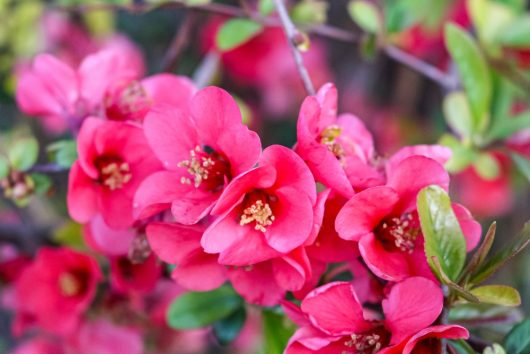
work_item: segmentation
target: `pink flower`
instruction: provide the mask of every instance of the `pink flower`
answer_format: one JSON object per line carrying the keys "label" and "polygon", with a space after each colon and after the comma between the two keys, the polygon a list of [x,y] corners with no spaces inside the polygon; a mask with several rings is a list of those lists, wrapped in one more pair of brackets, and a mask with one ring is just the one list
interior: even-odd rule
{"label": "pink flower", "polygon": [[76,70],[51,55],[45,54],[37,55],[30,69],[22,73],[18,83],[16,96],[18,105],[23,112],[44,119],[45,125],[60,133],[69,127],[76,132],[84,118],[90,115],[96,115],[101,106],[108,84],[127,78],[132,79],[140,76],[139,68],[133,65],[119,52],[111,50],[104,50],[91,55],[87,56]]}
{"label": "pink flower", "polygon": [[77,333],[73,337],[69,346],[69,349],[78,354],[89,354],[93,353],[104,354],[120,354],[124,353],[133,354],[142,354],[144,349],[142,337],[139,331],[132,328],[118,326],[105,320],[98,320],[93,322],[86,322],[82,325]]}
{"label": "pink flower", "polygon": [[199,91],[190,102],[189,110],[167,106],[155,106],[145,119],[144,126],[147,139],[155,154],[163,163],[166,170],[152,174],[142,183],[135,197],[135,212],[138,218],[144,218],[170,208],[177,222],[185,224],[194,224],[207,215],[215,204],[226,186],[233,178],[246,171],[256,163],[261,151],[261,147],[258,135],[242,124],[242,119],[238,106],[231,96],[223,90],[215,87],[209,87]]}
{"label": "pink flower", "polygon": [[133,221],[133,198],[137,188],[144,178],[160,168],[160,164],[148,146],[141,128],[128,123],[104,121],[94,118],[87,118],[83,125],[78,138],[78,159],[71,168],[67,200],[70,216],[78,222],[84,223],[88,222],[100,213],[105,223],[113,228],[125,228],[131,225]]}
{"label": "pink flower", "polygon": [[117,229],[113,229],[106,224],[100,214],[96,214],[91,221],[83,226],[83,232],[85,243],[93,250],[108,256],[118,256],[127,254],[131,246],[131,243],[136,236],[135,230],[131,228]]}
{"label": "pink flower", "polygon": [[443,306],[443,295],[441,289],[433,282],[424,278],[412,277],[392,287],[382,305],[384,319],[378,320],[369,316],[363,309],[351,284],[343,282],[336,282],[325,285],[313,291],[301,302],[301,310],[290,304],[284,304],[284,308],[291,319],[301,327],[292,337],[286,350],[285,354],[318,353],[324,354],[401,353],[397,348],[405,348],[402,354],[409,354],[426,338],[467,338],[468,332],[462,327],[451,325],[431,326],[440,314]]}
{"label": "pink flower", "polygon": [[219,261],[224,264],[245,266],[277,257],[292,251],[306,242],[313,231],[313,209],[316,203],[316,190],[313,178],[309,170],[302,160],[290,149],[277,145],[273,145],[264,150],[257,167],[235,178],[222,193],[211,214],[217,217],[204,233],[201,243],[207,253],[220,253]]}
{"label": "pink flower", "polygon": [[50,248],[41,248],[35,260],[21,275],[16,285],[16,293],[18,301],[18,311],[25,316],[31,316],[39,326],[50,332],[63,334],[74,330],[84,312],[89,306],[95,295],[97,284],[101,280],[102,275],[97,263],[93,258],[85,254],[65,248],[54,249]]}
{"label": "pink flower", "polygon": [[126,78],[120,81],[113,82],[108,87],[103,102],[106,117],[111,120],[126,121],[124,120],[142,121],[153,105],[160,103],[167,104],[177,108],[186,109],[190,101],[196,90],[192,82],[187,78],[169,74],[157,74],[139,81],[134,79]]}
{"label": "pink flower", "polygon": [[127,256],[112,257],[110,260],[110,279],[112,287],[120,293],[147,293],[153,290],[155,287],[162,274],[162,267],[157,258],[152,254],[141,262],[134,262]]}
{"label": "pink flower", "polygon": [[26,341],[22,344],[16,347],[17,348],[13,351],[9,353],[13,354],[62,354],[66,351],[57,342],[52,339],[42,335],[30,339]]}
{"label": "pink flower", "polygon": [[[336,229],[342,239],[359,242],[359,250],[368,267],[378,276],[386,280],[399,281],[414,275],[418,275],[433,278],[424,253],[423,238],[416,209],[416,198],[418,193],[423,187],[435,184],[447,189],[449,181],[449,176],[438,162],[426,157],[413,155],[393,164],[387,164],[388,176],[388,181],[386,185],[367,189],[353,196],[345,205],[338,215],[336,221]],[[467,209],[457,204],[453,204],[453,209],[459,220],[467,240],[467,247],[468,251],[474,248],[480,239],[481,227],[471,216]]]}

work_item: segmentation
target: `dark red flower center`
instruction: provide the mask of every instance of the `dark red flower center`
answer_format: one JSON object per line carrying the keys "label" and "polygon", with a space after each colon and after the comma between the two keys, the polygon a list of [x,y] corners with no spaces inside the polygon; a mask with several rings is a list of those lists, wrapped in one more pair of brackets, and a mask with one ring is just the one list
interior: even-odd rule
{"label": "dark red flower center", "polygon": [[240,218],[239,222],[241,226],[253,224],[256,231],[266,232],[268,226],[272,225],[275,220],[275,217],[273,213],[273,205],[277,199],[275,196],[270,195],[265,192],[260,190],[256,190],[246,195],[243,201]]}
{"label": "dark red flower center", "polygon": [[75,297],[81,295],[86,291],[87,287],[87,276],[85,272],[79,271],[67,271],[62,273],[59,277],[58,281],[60,290],[63,295],[67,297]]}
{"label": "dark red flower center", "polygon": [[345,340],[344,345],[347,349],[342,352],[342,354],[374,354],[378,352],[389,344],[391,335],[385,328],[381,326],[365,332],[358,334],[351,334],[351,336]]}
{"label": "dark red flower center", "polygon": [[337,125],[330,125],[324,129],[321,133],[319,137],[319,142],[325,146],[334,154],[337,159],[342,160],[345,154],[344,149],[338,140],[342,132],[342,128]]}
{"label": "dark red flower center", "polygon": [[193,185],[196,189],[200,187],[206,190],[214,192],[220,191],[231,178],[230,165],[229,161],[208,146],[201,147],[196,145],[195,149],[191,150],[189,159],[180,162],[178,166],[186,169],[190,176],[190,177],[181,177],[181,183]]}
{"label": "dark red flower center", "polygon": [[386,249],[390,251],[400,251],[411,254],[414,251],[416,240],[419,235],[421,230],[417,213],[416,211],[411,213],[406,213],[400,216],[397,216],[385,219],[379,224],[375,231],[376,236]]}
{"label": "dark red flower center", "polygon": [[151,106],[151,99],[149,98],[140,82],[136,80],[124,81],[118,83],[113,87],[107,91],[104,101],[105,112],[108,119],[121,121],[128,120],[133,120],[142,121]]}
{"label": "dark red flower center", "polygon": [[99,172],[99,182],[111,190],[115,190],[120,189],[132,179],[132,175],[129,164],[118,157],[112,157],[104,156],[96,159],[95,165]]}

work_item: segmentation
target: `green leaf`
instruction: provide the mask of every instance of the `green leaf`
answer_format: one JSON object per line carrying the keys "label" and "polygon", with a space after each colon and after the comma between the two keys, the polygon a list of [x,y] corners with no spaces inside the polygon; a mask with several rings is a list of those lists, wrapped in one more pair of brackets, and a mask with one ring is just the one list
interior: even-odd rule
{"label": "green leaf", "polygon": [[452,150],[452,154],[450,159],[444,166],[448,172],[453,173],[457,173],[463,170],[469,166],[476,159],[477,153],[470,147],[466,146],[461,142],[453,136],[449,134],[444,134],[441,138],[439,142],[442,145],[448,147]]}
{"label": "green leaf", "polygon": [[246,318],[246,313],[245,308],[242,306],[233,313],[227,317],[213,324],[213,331],[216,337],[222,345],[228,344],[234,340],[239,334],[245,322]]}
{"label": "green leaf", "polygon": [[446,96],[443,103],[444,115],[448,124],[456,133],[465,138],[470,138],[474,132],[474,123],[469,103],[466,95],[462,92],[452,92]]}
{"label": "green leaf", "polygon": [[495,1],[487,0],[468,0],[468,9],[478,34],[481,43],[485,45],[489,52],[495,55],[499,55],[500,53],[497,43],[497,38],[501,29],[512,22],[515,17],[515,13],[510,7]]}
{"label": "green leaf", "polygon": [[521,47],[526,48],[530,46],[530,15],[525,15],[515,20],[511,21],[503,27],[502,31],[498,35],[497,40],[503,45],[511,47]]}
{"label": "green leaf", "polygon": [[348,5],[348,11],[351,17],[356,23],[360,27],[365,31],[369,33],[376,34],[380,32],[383,28],[382,19],[376,6],[372,3],[365,0],[351,0]]}
{"label": "green leaf", "polygon": [[305,0],[296,4],[293,8],[291,12],[291,17],[294,22],[304,24],[310,24],[314,25],[321,24],[325,23],[327,19],[327,15],[328,3],[324,1],[312,0]]}
{"label": "green leaf", "polygon": [[489,153],[479,153],[473,165],[477,174],[485,180],[493,180],[497,178],[500,174],[500,170],[501,168],[499,164],[498,160]]}
{"label": "green leaf", "polygon": [[511,157],[518,169],[529,182],[530,182],[530,161],[525,157],[519,154],[515,153],[511,153]]}
{"label": "green leaf", "polygon": [[530,242],[530,222],[526,222],[521,232],[516,237],[516,238],[494,256],[482,264],[471,277],[470,282],[474,284],[478,284],[481,283],[488,278],[506,263],[524,249]]}
{"label": "green leaf", "polygon": [[471,36],[464,30],[452,24],[448,24],[445,28],[445,39],[446,45],[459,71],[463,85],[468,97],[473,117],[473,131],[482,132],[488,127],[489,119],[489,109],[491,104],[492,94],[492,84],[489,69],[485,60],[479,48]]}
{"label": "green leaf", "polygon": [[439,261],[437,257],[432,257],[432,259],[434,270],[433,268],[434,273],[438,275],[442,283],[446,285],[459,297],[468,301],[472,303],[479,303],[479,299],[474,295],[466,289],[457,284],[450,279],[448,277],[443,270]]}
{"label": "green leaf", "polygon": [[236,19],[228,20],[223,24],[217,33],[216,39],[217,47],[223,51],[229,51],[245,43],[261,32],[263,29],[262,25],[254,21],[247,19],[238,18]]}
{"label": "green leaf", "polygon": [[519,294],[517,290],[509,286],[499,285],[487,285],[485,286],[477,287],[471,290],[471,293],[479,299],[481,303],[486,303],[498,305],[515,307],[521,305],[521,299]]}
{"label": "green leaf", "polygon": [[86,248],[82,232],[82,227],[81,225],[71,221],[64,224],[55,231],[53,237],[53,241],[61,245],[66,246],[80,250],[84,250]]}
{"label": "green leaf", "polygon": [[225,318],[235,312],[242,304],[242,300],[231,287],[226,285],[209,292],[192,292],[186,293],[175,299],[171,305],[167,314],[167,318],[169,326],[175,329],[187,329],[200,328],[212,324]]}
{"label": "green leaf", "polygon": [[517,308],[509,307],[504,307],[490,304],[482,303],[477,304],[473,303],[455,303],[451,308],[449,312],[449,323],[463,324],[468,328],[472,328],[495,325],[500,332],[508,332],[515,323],[521,320],[520,312]]}
{"label": "green leaf", "polygon": [[505,350],[499,344],[495,343],[493,345],[484,349],[483,354],[506,354]]}
{"label": "green leaf", "polygon": [[61,167],[70,168],[73,164],[77,158],[77,145],[75,141],[71,140],[61,140],[48,145],[47,151],[51,156],[51,160]]}
{"label": "green leaf", "polygon": [[27,170],[33,166],[37,160],[39,149],[38,143],[36,139],[32,138],[23,138],[16,141],[13,146],[9,149],[8,154],[8,158],[12,165],[16,170],[23,171]]}
{"label": "green leaf", "polygon": [[432,257],[436,257],[440,261],[441,267],[444,272],[451,280],[455,281],[458,277],[464,265],[466,257],[466,242],[455,214],[452,209],[451,202],[446,192],[439,186],[432,185],[424,188],[419,192],[417,200],[418,211],[420,219],[421,227],[425,240],[425,250],[427,259],[432,270],[436,272]]}
{"label": "green leaf", "polygon": [[283,354],[289,339],[294,332],[295,328],[294,324],[284,315],[273,310],[266,310],[268,309],[262,311],[264,346],[264,353],[269,354]]}
{"label": "green leaf", "polygon": [[5,156],[1,155],[0,156],[0,179],[3,179],[7,177],[9,173],[10,168],[8,159]]}
{"label": "green leaf", "polygon": [[29,177],[33,180],[34,186],[34,190],[36,194],[40,194],[40,195],[44,194],[48,192],[52,185],[52,182],[49,176],[43,174],[37,173],[32,173]]}
{"label": "green leaf", "polygon": [[530,353],[530,318],[527,318],[522,322],[517,325],[509,332],[504,341],[504,347],[507,353],[512,354],[526,354]]}
{"label": "green leaf", "polygon": [[265,16],[269,15],[273,12],[275,8],[274,1],[272,0],[259,0],[258,6],[258,10],[261,15]]}
{"label": "green leaf", "polygon": [[477,250],[467,265],[463,273],[467,278],[471,274],[481,265],[482,265],[489,253],[493,244],[495,238],[496,228],[496,222],[493,222],[490,226],[480,246]]}

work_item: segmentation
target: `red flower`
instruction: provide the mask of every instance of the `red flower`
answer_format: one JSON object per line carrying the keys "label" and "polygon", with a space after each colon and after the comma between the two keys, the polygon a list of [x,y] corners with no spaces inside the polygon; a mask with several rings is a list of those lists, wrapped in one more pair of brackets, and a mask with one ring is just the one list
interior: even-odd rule
{"label": "red flower", "polygon": [[230,180],[252,167],[256,162],[261,151],[259,137],[242,124],[242,119],[238,106],[231,96],[220,88],[209,87],[199,91],[190,102],[189,111],[166,106],[155,106],[146,118],[144,124],[146,136],[155,154],[163,163],[167,170],[155,173],[148,177],[141,186],[135,197],[135,212],[139,218],[148,217],[170,207],[177,222],[185,224],[194,224],[208,214]]}
{"label": "red flower", "polygon": [[130,226],[133,221],[133,198],[138,186],[146,176],[159,169],[160,165],[147,144],[141,128],[128,123],[105,121],[94,118],[88,118],[83,125],[78,138],[78,153],[79,157],[72,167],[69,177],[69,184],[67,200],[69,213],[74,220],[81,223],[89,222],[99,212],[106,224],[113,228],[124,228]]}
{"label": "red flower", "polygon": [[65,248],[53,249],[49,247],[40,249],[34,262],[22,274],[16,285],[16,293],[18,300],[17,310],[24,316],[31,316],[39,326],[50,332],[63,334],[74,330],[84,312],[89,306],[95,295],[97,284],[101,280],[102,275],[97,263],[93,258],[85,254]]}

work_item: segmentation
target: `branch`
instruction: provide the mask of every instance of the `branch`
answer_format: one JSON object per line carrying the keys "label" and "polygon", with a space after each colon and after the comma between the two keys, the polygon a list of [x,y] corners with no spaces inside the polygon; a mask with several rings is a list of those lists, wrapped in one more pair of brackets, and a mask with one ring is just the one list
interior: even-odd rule
{"label": "branch", "polygon": [[294,25],[290,18],[284,3],[283,0],[274,0],[275,6],[278,12],[285,33],[300,76],[308,95],[315,95],[315,90],[308,72],[304,65],[302,55],[298,48],[303,40],[302,35]]}
{"label": "branch", "polygon": [[32,173],[42,173],[47,174],[56,173],[60,173],[69,171],[69,168],[65,167],[52,163],[48,164],[35,165],[28,170],[27,172]]}
{"label": "branch", "polygon": [[[59,10],[73,12],[83,12],[97,10],[122,10],[137,13],[147,12],[156,9],[185,8],[190,8],[199,11],[217,14],[232,17],[250,17],[244,9],[229,5],[213,3],[198,5],[188,5],[181,0],[172,1],[155,5],[151,4],[129,4],[128,5],[107,3],[78,5],[56,5],[51,7]],[[385,45],[382,49],[386,55],[419,73],[444,88],[450,90],[457,86],[457,81],[447,74],[435,67],[407,53],[396,47],[389,45]],[[325,24],[307,27],[306,32],[339,41],[358,44],[361,38],[360,34]],[[251,16],[251,19],[266,26],[283,26],[283,15],[281,20],[273,17]],[[282,0],[273,0],[281,5],[287,14]],[[286,20],[294,27],[288,15]],[[295,34],[299,32],[294,28]],[[298,43],[298,37],[294,44]],[[292,47],[292,42],[289,41]]]}
{"label": "branch", "polygon": [[189,42],[190,34],[192,28],[195,21],[195,15],[193,11],[189,12],[191,13],[186,14],[184,19],[180,26],[178,27],[170,46],[167,51],[164,58],[162,66],[164,71],[169,72],[173,72],[177,68],[180,57]]}
{"label": "branch", "polygon": [[214,51],[210,51],[203,59],[199,66],[195,71],[192,79],[198,89],[207,86],[211,82],[213,77],[217,71],[219,65],[220,59],[219,54]]}

